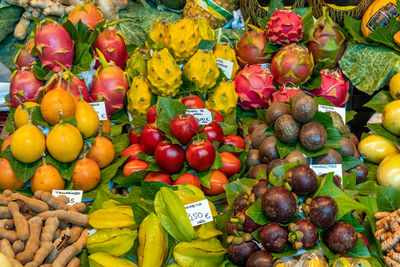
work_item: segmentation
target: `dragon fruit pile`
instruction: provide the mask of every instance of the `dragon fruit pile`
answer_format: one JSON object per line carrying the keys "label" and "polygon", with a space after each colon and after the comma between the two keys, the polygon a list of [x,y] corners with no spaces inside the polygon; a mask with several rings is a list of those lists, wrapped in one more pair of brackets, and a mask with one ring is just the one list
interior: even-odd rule
{"label": "dragon fruit pile", "polygon": [[[315,23],[310,32],[305,33],[302,17],[293,10],[285,8],[275,10],[263,30],[252,25],[246,25],[245,33],[237,45],[236,52],[239,64],[243,68],[236,77],[235,81],[236,91],[239,97],[239,106],[246,110],[264,108],[272,103],[279,102],[289,103],[289,99],[302,90],[308,90],[308,94],[318,97],[324,97],[336,106],[343,107],[348,99],[349,84],[344,79],[340,70],[336,70],[338,61],[344,53],[344,35],[339,29],[326,12]],[[320,87],[315,89],[306,84],[315,84],[316,78],[321,83]]]}

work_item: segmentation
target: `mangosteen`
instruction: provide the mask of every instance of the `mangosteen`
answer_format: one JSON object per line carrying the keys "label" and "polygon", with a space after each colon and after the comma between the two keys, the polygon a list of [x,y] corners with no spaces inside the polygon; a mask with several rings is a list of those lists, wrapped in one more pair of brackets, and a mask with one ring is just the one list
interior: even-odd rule
{"label": "mangosteen", "polygon": [[361,157],[359,152],[356,148],[355,151],[355,152],[353,156],[354,157],[358,159],[360,159],[360,157]]}
{"label": "mangosteen", "polygon": [[266,138],[265,138],[259,147],[260,161],[267,164],[271,162],[272,160],[277,159],[279,158],[279,154],[276,147],[276,136],[270,136]]}
{"label": "mangosteen", "polygon": [[315,226],[309,221],[302,219],[301,219],[293,223],[292,222],[289,226],[289,230],[290,232],[289,237],[289,241],[293,244],[293,248],[297,250],[303,249],[307,249],[313,246],[314,246],[318,239],[318,232]]}
{"label": "mangosteen", "polygon": [[340,134],[346,133],[345,124],[340,114],[334,111],[330,111],[329,113],[332,118],[333,124],[333,126],[337,129]]}
{"label": "mangosteen", "polygon": [[260,125],[261,123],[260,124],[259,120],[255,120],[253,121],[252,121],[248,127],[248,133],[251,134],[252,134],[256,126]]}
{"label": "mangosteen", "polygon": [[304,165],[308,165],[309,163],[308,159],[306,158],[302,152],[298,150],[294,150],[285,157],[285,159],[289,162],[294,163],[298,161],[299,161]]}
{"label": "mangosteen", "polygon": [[348,138],[342,137],[341,140],[341,153],[349,156],[353,156],[356,150],[354,145],[352,141]]}
{"label": "mangosteen", "polygon": [[268,136],[265,133],[265,131],[268,127],[268,125],[264,124],[260,124],[256,126],[251,135],[251,143],[253,147],[258,149],[263,140]]}
{"label": "mangosteen", "polygon": [[245,266],[247,260],[250,256],[250,255],[259,250],[259,248],[257,244],[252,240],[252,235],[248,233],[246,233],[239,237],[229,236],[227,239],[228,247],[227,251],[229,260],[233,263],[240,266]]}
{"label": "mangosteen", "polygon": [[240,213],[236,216],[239,218],[239,222],[242,224],[244,232],[251,233],[258,229],[261,226],[255,222],[244,212],[249,208],[247,207]]}
{"label": "mangosteen", "polygon": [[327,229],[331,227],[335,222],[337,218],[338,214],[338,207],[336,201],[329,196],[323,195],[322,196],[318,196],[312,199],[307,199],[306,204],[303,210],[309,214],[310,221],[316,226],[323,229]]}
{"label": "mangosteen", "polygon": [[337,151],[333,149],[329,149],[328,153],[314,158],[312,159],[313,164],[342,164],[342,160],[341,156]]}
{"label": "mangosteen", "polygon": [[368,170],[367,166],[363,163],[358,164],[355,169],[356,171],[356,184],[358,184],[367,181],[368,177]]}
{"label": "mangosteen", "polygon": [[228,235],[234,235],[239,232],[239,223],[237,218],[231,218],[226,224],[225,228]]}
{"label": "mangosteen", "polygon": [[248,196],[245,194],[241,194],[235,198],[233,205],[234,212],[236,213],[240,212],[247,207],[248,207]]}
{"label": "mangosteen", "polygon": [[295,198],[292,192],[283,187],[274,186],[274,187],[268,188],[262,197],[262,208],[267,218],[273,221],[281,223],[288,223],[295,215],[297,211],[297,203]]}
{"label": "mangosteen", "polygon": [[340,221],[335,223],[325,234],[325,242],[329,249],[336,253],[346,254],[352,251],[355,247],[357,243],[358,239],[358,235],[354,227],[349,224],[345,222]]}
{"label": "mangosteen", "polygon": [[294,167],[286,173],[286,180],[289,184],[293,192],[300,196],[308,195],[312,193],[316,190],[318,185],[318,181],[317,177],[315,173],[312,169],[305,165],[299,165]]}
{"label": "mangosteen", "polygon": [[[333,178],[333,183],[339,188],[343,191],[344,189],[342,185],[342,177],[338,175],[334,175]],[[342,172],[342,176],[345,176],[346,174],[346,172]]]}
{"label": "mangosteen", "polygon": [[[260,170],[264,169],[266,172],[268,165],[266,164],[259,164],[255,166],[250,170],[249,177],[252,179],[257,179],[257,175],[259,174]],[[265,178],[267,177],[262,177]]]}
{"label": "mangosteen", "polygon": [[273,257],[271,253],[267,251],[263,250],[262,251],[258,251],[253,253],[248,259],[246,263],[246,267],[273,267],[274,263]]}
{"label": "mangosteen", "polygon": [[281,141],[285,143],[292,143],[297,142],[299,135],[299,127],[298,123],[294,120],[293,116],[285,114],[286,115],[283,115],[277,119],[274,125],[274,131],[277,137]]}
{"label": "mangosteen", "polygon": [[267,179],[261,179],[254,184],[251,192],[255,195],[255,200],[257,200],[260,196],[261,198],[266,191],[267,191],[269,183]]}
{"label": "mangosteen", "polygon": [[280,116],[287,114],[291,114],[291,111],[289,105],[285,103],[281,102],[275,102],[270,105],[266,111],[265,117],[267,124],[271,124],[275,122]]}
{"label": "mangosteen", "polygon": [[288,231],[286,230],[277,223],[270,223],[260,228],[259,233],[260,242],[265,249],[265,250],[273,252],[280,252],[286,247],[288,239]]}
{"label": "mangosteen", "polygon": [[256,165],[260,164],[259,157],[259,150],[257,149],[250,149],[247,156],[246,163],[247,167],[249,167],[249,168]]}
{"label": "mangosteen", "polygon": [[299,136],[301,145],[305,148],[311,151],[317,151],[324,147],[326,143],[327,139],[327,135],[326,131],[322,125],[323,124],[321,124],[317,122],[310,122],[303,125],[300,130]]}
{"label": "mangosteen", "polygon": [[353,133],[351,133],[349,137],[349,138],[353,143],[355,147],[358,147],[359,141],[359,140],[355,134]]}
{"label": "mangosteen", "polygon": [[267,177],[269,177],[269,175],[273,169],[284,164],[288,163],[288,161],[284,159],[278,159],[280,158],[273,160],[268,164],[268,166],[266,172]]}
{"label": "mangosteen", "polygon": [[301,123],[305,123],[309,121],[313,118],[316,113],[317,109],[317,106],[315,101],[313,97],[308,95],[303,92],[300,92],[291,98],[291,109],[293,116],[295,120]]}

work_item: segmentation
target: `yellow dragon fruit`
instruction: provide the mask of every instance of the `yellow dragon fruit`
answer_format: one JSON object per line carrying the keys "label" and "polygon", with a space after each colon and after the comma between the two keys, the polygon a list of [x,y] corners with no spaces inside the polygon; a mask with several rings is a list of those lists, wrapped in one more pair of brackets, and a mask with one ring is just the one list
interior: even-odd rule
{"label": "yellow dragon fruit", "polygon": [[147,67],[146,65],[148,60],[150,56],[147,50],[143,49],[137,48],[133,54],[131,55],[126,64],[126,71],[131,81],[134,77],[135,77],[141,74],[146,74],[147,72]]}
{"label": "yellow dragon fruit", "polygon": [[167,46],[170,50],[172,54],[178,62],[185,61],[195,54],[198,46],[201,40],[198,23],[197,24],[195,19],[191,18],[185,18],[170,26],[169,33],[166,42],[167,42]]}
{"label": "yellow dragon fruit", "polygon": [[231,48],[230,44],[225,42],[221,42],[216,45],[214,49],[214,54],[216,58],[222,59],[228,61],[233,62],[232,73],[231,77],[230,78],[232,81],[235,77],[237,72],[238,72],[239,68],[238,62],[237,62],[235,50]]}
{"label": "yellow dragon fruit", "polygon": [[155,44],[164,46],[165,47],[167,46],[167,42],[166,42],[171,24],[168,21],[164,20],[160,20],[158,18],[153,28],[149,33],[149,36],[150,38]]}
{"label": "yellow dragon fruit", "polygon": [[207,108],[215,110],[224,114],[228,114],[229,113],[236,108],[237,103],[238,99],[238,96],[235,90],[235,87],[234,82],[230,81],[226,81],[224,80],[219,84],[214,93],[206,102],[206,104]]}
{"label": "yellow dragon fruit", "polygon": [[215,40],[215,32],[210,26],[207,20],[203,17],[198,17],[196,18],[195,18],[197,22],[199,30],[200,38],[204,40]]}
{"label": "yellow dragon fruit", "polygon": [[129,112],[133,115],[141,115],[146,114],[148,109],[150,108],[152,95],[150,91],[149,84],[145,76],[143,75],[138,75],[140,76],[134,77],[130,88],[127,93],[128,108]]}
{"label": "yellow dragon fruit", "polygon": [[196,54],[184,65],[183,70],[185,75],[188,79],[194,83],[198,91],[202,91],[202,92],[206,91],[214,86],[215,86],[217,80],[219,76],[219,69],[214,55],[211,51],[205,50],[198,50]]}
{"label": "yellow dragon fruit", "polygon": [[182,84],[182,73],[180,67],[176,63],[174,59],[170,53],[169,53],[168,49],[165,48],[160,51],[155,51],[152,57],[148,62],[147,67],[148,73],[147,77],[150,83],[151,87],[151,93],[162,96],[175,96],[178,91],[179,86]]}

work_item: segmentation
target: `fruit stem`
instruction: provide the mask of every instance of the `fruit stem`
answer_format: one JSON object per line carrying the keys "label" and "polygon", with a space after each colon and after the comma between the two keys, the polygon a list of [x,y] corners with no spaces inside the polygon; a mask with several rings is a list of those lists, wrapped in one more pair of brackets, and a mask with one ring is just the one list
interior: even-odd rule
{"label": "fruit stem", "polygon": [[83,158],[86,158],[87,144],[88,143],[84,142],[83,149]]}
{"label": "fruit stem", "polygon": [[102,65],[103,68],[105,68],[109,66],[110,66],[103,54],[98,48],[96,48],[96,52],[97,52],[99,56],[99,60]]}
{"label": "fruit stem", "polygon": [[42,153],[41,158],[42,158],[43,166],[46,166],[47,164],[45,158],[45,153]]}
{"label": "fruit stem", "polygon": [[80,95],[80,100],[83,101],[84,99],[83,100],[82,90],[82,86],[78,86],[78,90]]}
{"label": "fruit stem", "polygon": [[58,112],[59,116],[59,123],[63,123],[62,114],[63,114],[61,108]]}
{"label": "fruit stem", "polygon": [[70,77],[75,77],[75,75],[67,68],[61,63],[59,61],[55,60],[55,62],[59,65],[68,73]]}
{"label": "fruit stem", "polygon": [[17,95],[14,95],[14,97],[20,105],[21,105],[22,109],[26,109],[24,103],[19,99]]}
{"label": "fruit stem", "polygon": [[100,121],[99,134],[100,137],[102,135],[103,127],[103,121]]}

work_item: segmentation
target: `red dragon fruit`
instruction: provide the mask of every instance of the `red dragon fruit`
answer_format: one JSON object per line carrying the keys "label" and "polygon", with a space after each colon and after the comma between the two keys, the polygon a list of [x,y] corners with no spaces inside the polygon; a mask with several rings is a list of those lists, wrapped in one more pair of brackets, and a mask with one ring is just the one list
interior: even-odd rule
{"label": "red dragon fruit", "polygon": [[9,105],[13,108],[18,108],[19,102],[16,97],[22,102],[38,102],[38,100],[41,95],[41,90],[45,83],[37,79],[34,74],[32,70],[28,68],[22,68],[21,70],[17,70],[14,74],[11,81],[10,86],[10,90],[9,94],[10,96]]}
{"label": "red dragon fruit", "polygon": [[246,24],[246,29],[242,38],[239,42],[236,47],[236,53],[239,65],[243,68],[247,65],[261,64],[271,62],[267,58],[267,54],[264,53],[264,50],[267,43],[268,42],[263,31],[253,26],[249,25],[253,30],[249,31]]}
{"label": "red dragon fruit", "polygon": [[298,85],[308,80],[311,76],[314,66],[313,58],[306,47],[294,44],[291,44],[284,47],[277,53],[276,53],[272,59],[270,68],[273,75],[278,84],[283,85]]}
{"label": "red dragon fruit", "polygon": [[298,15],[293,11],[289,9],[285,8],[284,9],[276,10],[271,16],[269,21],[266,26],[266,34],[270,42],[276,44],[281,45],[285,45],[298,42],[303,38],[303,30],[302,17]]}
{"label": "red dragon fruit", "polygon": [[94,77],[91,90],[90,100],[93,102],[103,101],[105,102],[107,114],[109,118],[118,111],[123,108],[124,105],[125,95],[129,87],[125,74],[123,70],[117,66],[112,65],[104,68],[102,67],[99,68]]}
{"label": "red dragon fruit", "polygon": [[315,96],[319,97],[323,97],[332,102],[336,106],[343,107],[347,101],[349,97],[349,92],[348,94],[349,87],[349,83],[345,81],[340,70],[333,70],[325,69],[320,71],[322,77],[322,81],[321,88],[308,91]]}
{"label": "red dragon fruit", "polygon": [[24,67],[30,67],[36,60],[37,62],[37,58],[32,56],[31,54],[32,50],[34,47],[35,43],[33,38],[30,38],[26,43],[18,52],[14,60],[15,66],[16,64],[17,69],[21,70]]}
{"label": "red dragon fruit", "polygon": [[[99,49],[104,56],[108,62],[113,61],[119,68],[124,68],[126,62],[129,56],[127,52],[125,41],[123,39],[118,33],[117,31],[113,30],[105,29],[96,39],[93,45],[93,48],[95,52],[95,58],[100,58],[96,50]],[[101,64],[100,61],[97,61],[95,66],[96,70]]]}
{"label": "red dragon fruit", "polygon": [[279,91],[275,91],[272,95],[272,100],[269,102],[273,103],[277,102],[281,102],[289,104],[290,102],[290,98],[292,97],[301,91],[299,87],[286,87],[284,84]]}
{"label": "red dragon fruit", "polygon": [[80,21],[90,29],[93,30],[97,27],[98,23],[100,23],[103,19],[103,15],[93,2],[82,3],[82,6],[79,2],[74,9],[71,12],[68,17],[69,20],[75,25]]}
{"label": "red dragon fruit", "polygon": [[259,65],[253,65],[251,66],[247,66],[242,70],[238,73],[235,79],[235,90],[239,97],[239,106],[247,110],[260,108],[264,108],[268,103],[270,99],[271,95],[275,90],[274,81],[269,69],[265,69]]}
{"label": "red dragon fruit", "polygon": [[66,67],[70,69],[74,58],[74,43],[67,31],[62,25],[55,21],[50,19],[44,19],[36,28],[35,36],[34,41],[35,39],[36,49],[37,55],[42,64],[44,68],[50,71],[62,71],[64,68],[55,62],[57,61]]}
{"label": "red dragon fruit", "polygon": [[61,73],[59,74],[55,74],[54,78],[50,81],[48,87],[46,88],[46,92],[47,92],[56,88],[57,88],[59,82],[60,86],[63,90],[67,91],[73,95],[74,95],[79,101],[80,97],[79,87],[81,91],[83,98],[86,102],[89,102],[89,92],[86,84],[84,80],[80,79],[76,76],[71,73]]}

